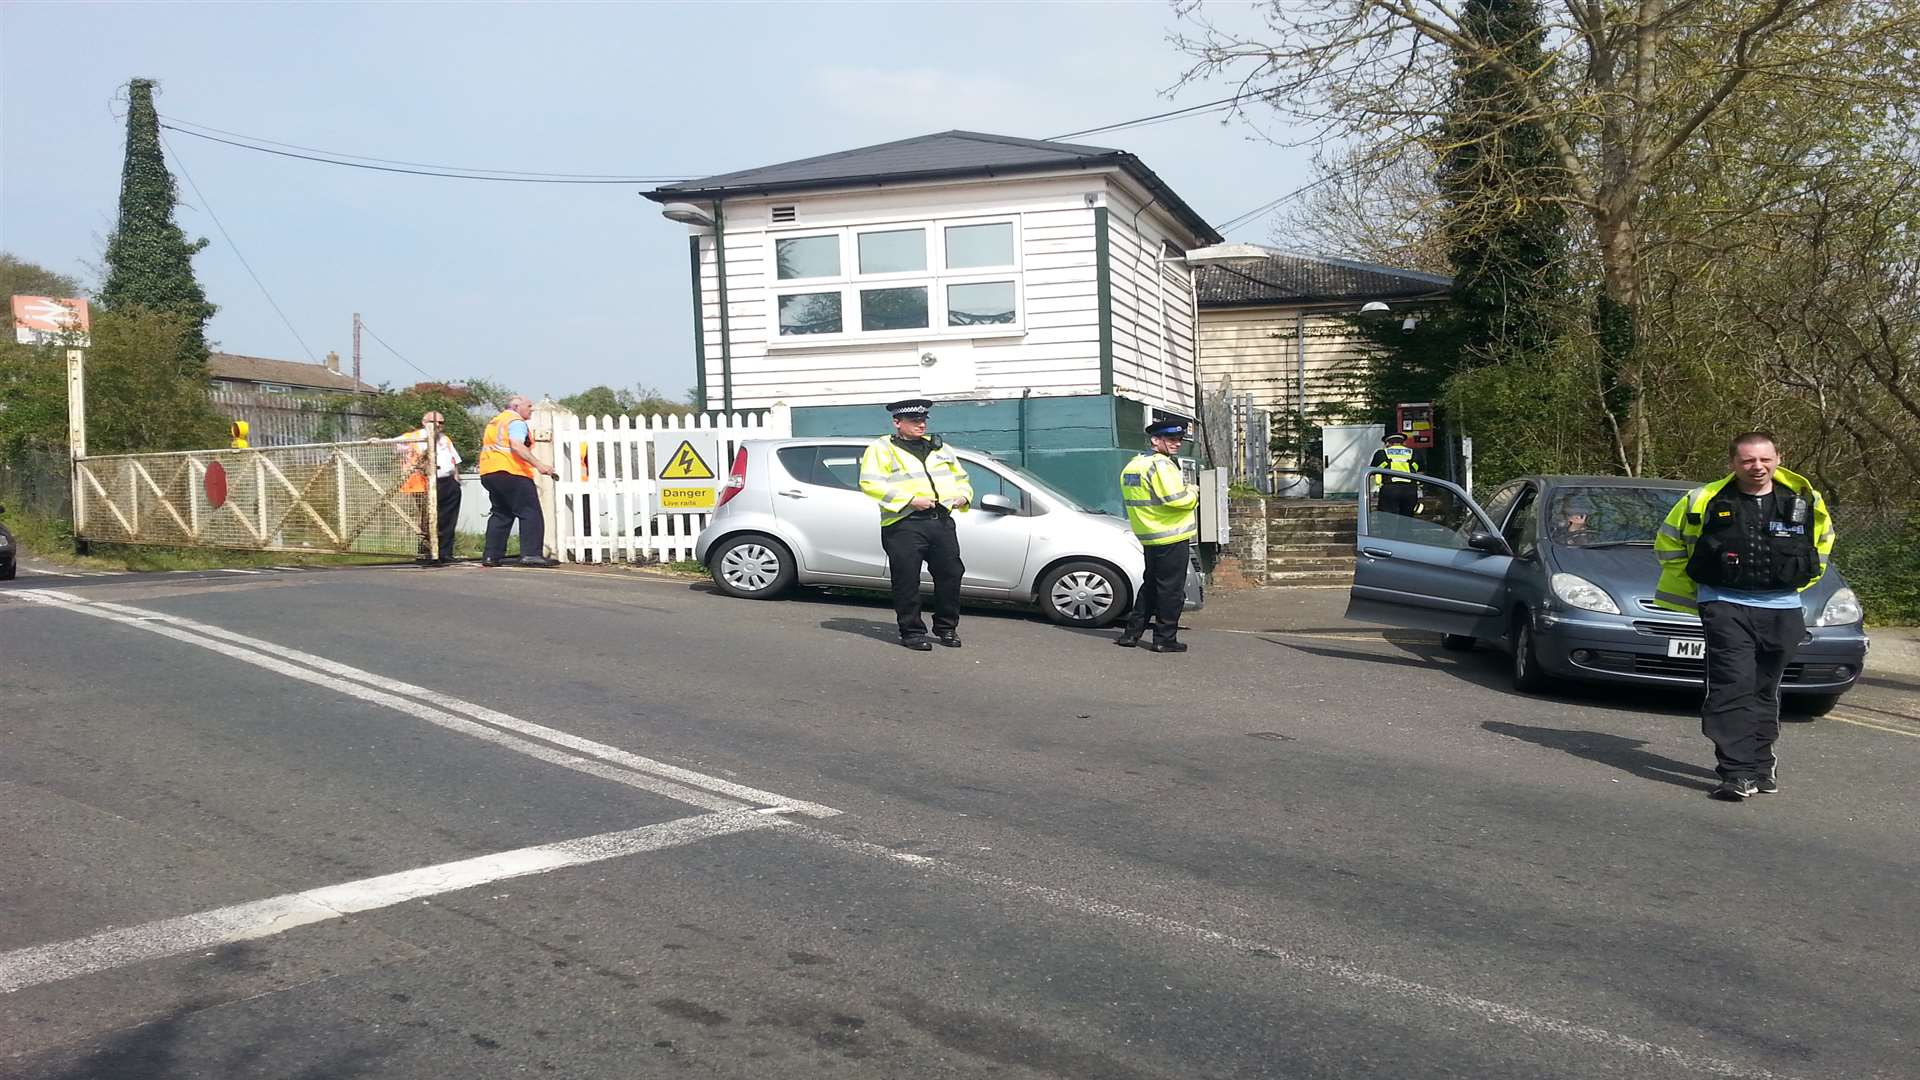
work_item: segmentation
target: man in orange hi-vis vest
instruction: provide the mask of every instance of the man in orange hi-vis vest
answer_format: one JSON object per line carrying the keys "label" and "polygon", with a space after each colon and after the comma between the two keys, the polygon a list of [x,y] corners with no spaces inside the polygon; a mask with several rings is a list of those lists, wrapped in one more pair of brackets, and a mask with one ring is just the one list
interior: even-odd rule
{"label": "man in orange hi-vis vest", "polygon": [[[453,561],[455,534],[461,498],[461,489],[456,473],[462,459],[451,441],[444,433],[444,417],[439,411],[429,411],[421,417],[421,427],[402,435],[396,449],[403,457],[408,473],[400,489],[402,493],[417,496],[424,519],[429,471],[435,476],[438,544],[438,557],[428,558],[427,542],[423,532],[421,547],[422,561],[435,566],[445,566]],[[429,435],[433,431],[440,432],[430,466],[427,446]]]}
{"label": "man in orange hi-vis vest", "polygon": [[497,568],[504,558],[507,540],[517,519],[520,530],[521,566],[553,566],[555,562],[544,557],[544,520],[534,482],[535,474],[557,475],[555,470],[534,460],[529,422],[533,406],[525,396],[515,395],[507,402],[507,408],[489,422],[484,429],[478,465],[482,484],[490,496],[490,510],[481,565]]}

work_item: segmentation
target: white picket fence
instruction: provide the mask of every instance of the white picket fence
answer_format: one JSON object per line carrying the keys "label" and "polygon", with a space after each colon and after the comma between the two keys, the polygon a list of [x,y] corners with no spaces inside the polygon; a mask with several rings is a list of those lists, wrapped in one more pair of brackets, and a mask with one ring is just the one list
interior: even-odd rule
{"label": "white picket fence", "polygon": [[710,464],[723,485],[740,441],[791,436],[791,409],[780,404],[765,413],[697,414],[693,416],[596,417],[557,412],[553,424],[554,463],[559,475],[554,485],[553,544],[561,559],[576,562],[672,561],[692,558],[696,539],[712,515],[704,513],[653,513],[657,466],[652,451],[654,436],[661,432],[699,432],[718,440],[721,460]]}

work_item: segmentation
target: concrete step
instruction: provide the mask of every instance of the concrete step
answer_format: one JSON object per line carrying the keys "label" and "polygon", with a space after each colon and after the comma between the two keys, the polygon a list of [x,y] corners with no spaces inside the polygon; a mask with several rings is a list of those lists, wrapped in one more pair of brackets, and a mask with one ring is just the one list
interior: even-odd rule
{"label": "concrete step", "polygon": [[1324,558],[1269,558],[1268,563],[1268,573],[1318,572],[1334,574],[1345,573],[1350,576],[1354,565],[1353,560],[1328,559]]}
{"label": "concrete step", "polygon": [[1353,542],[1298,543],[1268,543],[1267,553],[1270,558],[1291,557],[1343,557],[1351,560],[1355,555]]}
{"label": "concrete step", "polygon": [[1352,574],[1334,574],[1318,571],[1289,572],[1285,571],[1270,571],[1266,576],[1267,585],[1280,587],[1291,586],[1305,587],[1310,586],[1350,586],[1352,582]]}
{"label": "concrete step", "polygon": [[1343,528],[1349,532],[1359,527],[1359,519],[1350,514],[1345,517],[1335,517],[1329,513],[1318,513],[1309,517],[1305,515],[1285,515],[1278,517],[1269,513],[1267,517],[1267,528]]}
{"label": "concrete step", "polygon": [[1345,528],[1306,528],[1276,527],[1271,523],[1267,523],[1267,540],[1280,544],[1352,544],[1359,531],[1351,525]]}

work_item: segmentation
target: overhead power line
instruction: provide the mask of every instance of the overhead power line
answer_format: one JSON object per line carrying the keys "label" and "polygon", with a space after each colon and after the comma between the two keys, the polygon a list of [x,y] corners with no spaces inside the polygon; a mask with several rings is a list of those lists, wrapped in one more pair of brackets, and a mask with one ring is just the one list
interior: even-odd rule
{"label": "overhead power line", "polygon": [[[168,123],[249,142],[298,150],[330,157],[434,170],[507,176],[522,176],[552,179],[601,180],[628,182],[661,178],[653,177],[636,177],[623,174],[591,174],[527,171],[477,167],[468,167],[376,157],[313,147],[244,134],[170,116],[161,118]],[[702,174],[684,171],[665,178],[676,179]]]}
{"label": "overhead power line", "polygon": [[318,362],[313,352],[285,314],[225,228],[176,151],[162,134],[161,139],[168,154],[184,176],[200,203],[240,262],[275,312],[312,362]]}
{"label": "overhead power line", "polygon": [[436,378],[420,367],[381,338],[362,318],[359,324],[361,329],[367,333],[378,343],[390,353],[411,367],[422,376],[430,381]]}
{"label": "overhead power line", "polygon": [[686,178],[682,176],[634,176],[614,178],[571,178],[448,171],[437,168],[417,169],[378,164],[322,154],[298,153],[265,145],[225,138],[186,128],[164,121],[159,126],[164,129],[206,140],[266,154],[341,166],[390,173],[470,180],[526,184],[609,185],[667,182]]}
{"label": "overhead power line", "polygon": [[1244,101],[1269,95],[1271,90],[1251,90],[1213,101],[1114,123],[1049,137],[1050,142],[1118,130],[1210,111],[1220,111]]}

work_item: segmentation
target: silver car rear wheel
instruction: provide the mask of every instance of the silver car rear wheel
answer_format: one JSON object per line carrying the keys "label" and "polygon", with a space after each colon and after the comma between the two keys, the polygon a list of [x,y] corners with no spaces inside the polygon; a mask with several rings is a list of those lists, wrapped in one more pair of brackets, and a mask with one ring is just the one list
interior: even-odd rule
{"label": "silver car rear wheel", "polygon": [[1126,608],[1129,590],[1126,580],[1112,568],[1093,562],[1073,562],[1054,569],[1041,582],[1039,598],[1042,609],[1050,620],[1063,625],[1094,628],[1110,625]]}
{"label": "silver car rear wheel", "polygon": [[749,534],[724,541],[710,558],[710,568],[717,586],[725,593],[742,598],[771,599],[786,591],[793,583],[796,574],[793,558],[783,545],[767,537]]}

